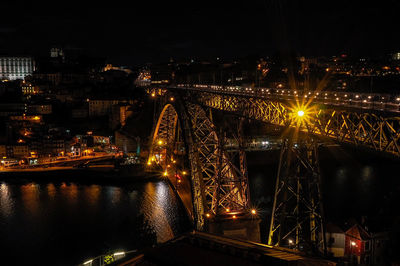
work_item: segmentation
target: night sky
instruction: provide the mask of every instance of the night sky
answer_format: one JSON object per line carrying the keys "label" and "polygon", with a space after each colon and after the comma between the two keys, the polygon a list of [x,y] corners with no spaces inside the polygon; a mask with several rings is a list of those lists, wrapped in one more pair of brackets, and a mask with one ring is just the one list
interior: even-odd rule
{"label": "night sky", "polygon": [[397,0],[365,1],[306,1],[302,0],[228,1],[189,1],[181,2],[165,1],[161,2],[155,1],[107,1],[107,3],[93,2],[83,5],[84,1],[64,1],[60,0],[47,4],[23,4],[19,2],[12,4],[1,3],[2,17],[0,21],[0,54],[44,54],[53,46],[60,46],[72,49],[83,49],[86,53],[107,58],[110,62],[120,64],[139,64],[147,62],[160,62],[172,57],[177,59],[223,57],[232,58],[250,55],[266,55],[291,51],[307,55],[332,55],[344,52],[354,55],[383,55],[400,50],[400,21],[399,16],[400,4]]}

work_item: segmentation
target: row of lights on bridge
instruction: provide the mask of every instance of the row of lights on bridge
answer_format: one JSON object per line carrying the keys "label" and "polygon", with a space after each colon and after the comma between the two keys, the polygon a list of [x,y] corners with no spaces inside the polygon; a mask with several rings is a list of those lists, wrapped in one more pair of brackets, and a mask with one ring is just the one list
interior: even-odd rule
{"label": "row of lights on bridge", "polygon": [[[254,216],[258,214],[257,213],[256,208],[255,210],[254,208],[250,210],[250,214]],[[209,213],[207,213],[205,214],[206,218],[210,218],[213,216]],[[225,209],[226,213],[230,214],[228,213],[230,213],[230,209],[228,208]],[[232,216],[232,219],[236,219],[237,217],[234,213]]]}

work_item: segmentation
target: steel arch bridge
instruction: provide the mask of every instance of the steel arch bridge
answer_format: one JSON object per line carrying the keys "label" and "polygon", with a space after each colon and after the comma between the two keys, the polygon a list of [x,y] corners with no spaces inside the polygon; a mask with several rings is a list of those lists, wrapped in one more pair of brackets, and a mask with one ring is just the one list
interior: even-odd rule
{"label": "steel arch bridge", "polygon": [[[218,86],[202,85],[198,87],[179,86],[164,88],[151,88],[152,96],[156,90],[158,95],[173,95],[177,98],[181,97],[184,101],[175,102],[175,105],[167,104],[162,111],[153,135],[151,156],[159,155],[154,158],[165,169],[165,173],[169,175],[169,166],[176,160],[172,157],[176,152],[176,144],[180,143],[179,136],[184,138],[187,154],[190,164],[193,196],[194,216],[198,230],[204,228],[205,217],[217,216],[229,209],[232,213],[248,212],[250,202],[244,152],[240,152],[240,167],[236,167],[223,150],[223,140],[203,108],[210,108],[233,114],[237,116],[261,121],[288,128],[293,128],[308,135],[323,136],[339,142],[368,147],[384,153],[400,156],[400,118],[390,104],[387,110],[364,109],[347,103],[340,105],[331,103],[326,104],[323,99],[313,101],[317,96],[299,93],[291,98],[284,98],[271,94],[268,90]],[[307,244],[310,250],[325,251],[326,244],[324,231],[323,210],[320,186],[320,175],[317,151],[318,144],[312,140],[295,147],[292,139],[283,143],[276,183],[269,233],[268,244],[274,246],[287,246],[286,242],[292,243],[292,247],[298,249]],[[156,146],[160,141],[165,144]]]}
{"label": "steel arch bridge", "polygon": [[[219,135],[212,120],[201,106],[187,101],[181,101],[178,96],[174,105],[169,103],[164,106],[157,121],[152,137],[148,166],[152,167],[156,165],[163,170],[163,175],[179,177],[189,172],[193,205],[192,215],[197,229],[203,231],[205,224],[205,219],[215,217],[223,213],[234,216],[249,213],[249,193],[246,167],[242,165],[238,167],[233,163],[223,149],[223,140]],[[185,157],[187,163],[183,163]],[[246,160],[240,160],[243,164]]]}

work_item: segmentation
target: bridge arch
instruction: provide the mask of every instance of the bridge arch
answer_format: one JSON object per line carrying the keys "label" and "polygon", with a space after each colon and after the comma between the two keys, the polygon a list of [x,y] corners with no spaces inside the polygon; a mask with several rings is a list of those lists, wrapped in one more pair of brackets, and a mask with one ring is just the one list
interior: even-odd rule
{"label": "bridge arch", "polygon": [[170,178],[187,172],[189,177],[193,211],[191,215],[194,221],[196,229],[203,230],[205,225],[205,220],[220,215],[239,215],[248,211],[249,205],[249,192],[247,174],[242,171],[231,162],[228,155],[224,153],[222,140],[218,136],[216,128],[211,119],[201,106],[178,98],[174,105],[170,103],[164,106],[155,125],[151,140],[152,141],[148,160],[148,166],[162,168],[163,175]]}

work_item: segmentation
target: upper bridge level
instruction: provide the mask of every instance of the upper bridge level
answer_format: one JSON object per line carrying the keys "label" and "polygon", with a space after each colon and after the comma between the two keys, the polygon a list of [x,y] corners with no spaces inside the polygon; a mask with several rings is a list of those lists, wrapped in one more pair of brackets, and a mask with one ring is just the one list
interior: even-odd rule
{"label": "upper bridge level", "polygon": [[198,91],[229,95],[233,95],[256,98],[266,99],[283,102],[297,102],[317,104],[328,106],[335,109],[340,109],[344,108],[349,109],[357,109],[361,112],[371,112],[369,111],[392,114],[400,114],[400,96],[388,94],[364,93],[341,91],[311,91],[284,89],[262,88],[252,87],[230,86],[195,84],[179,84],[171,88],[175,88]]}
{"label": "upper bridge level", "polygon": [[257,120],[288,128],[292,128],[307,134],[323,136],[341,142],[365,146],[377,150],[400,156],[400,98],[392,95],[326,91],[301,91],[281,89],[256,88],[246,87],[193,84],[179,84],[171,86],[152,88],[152,95],[170,93],[178,93],[187,101],[192,102],[215,109],[232,113],[239,116]]}

